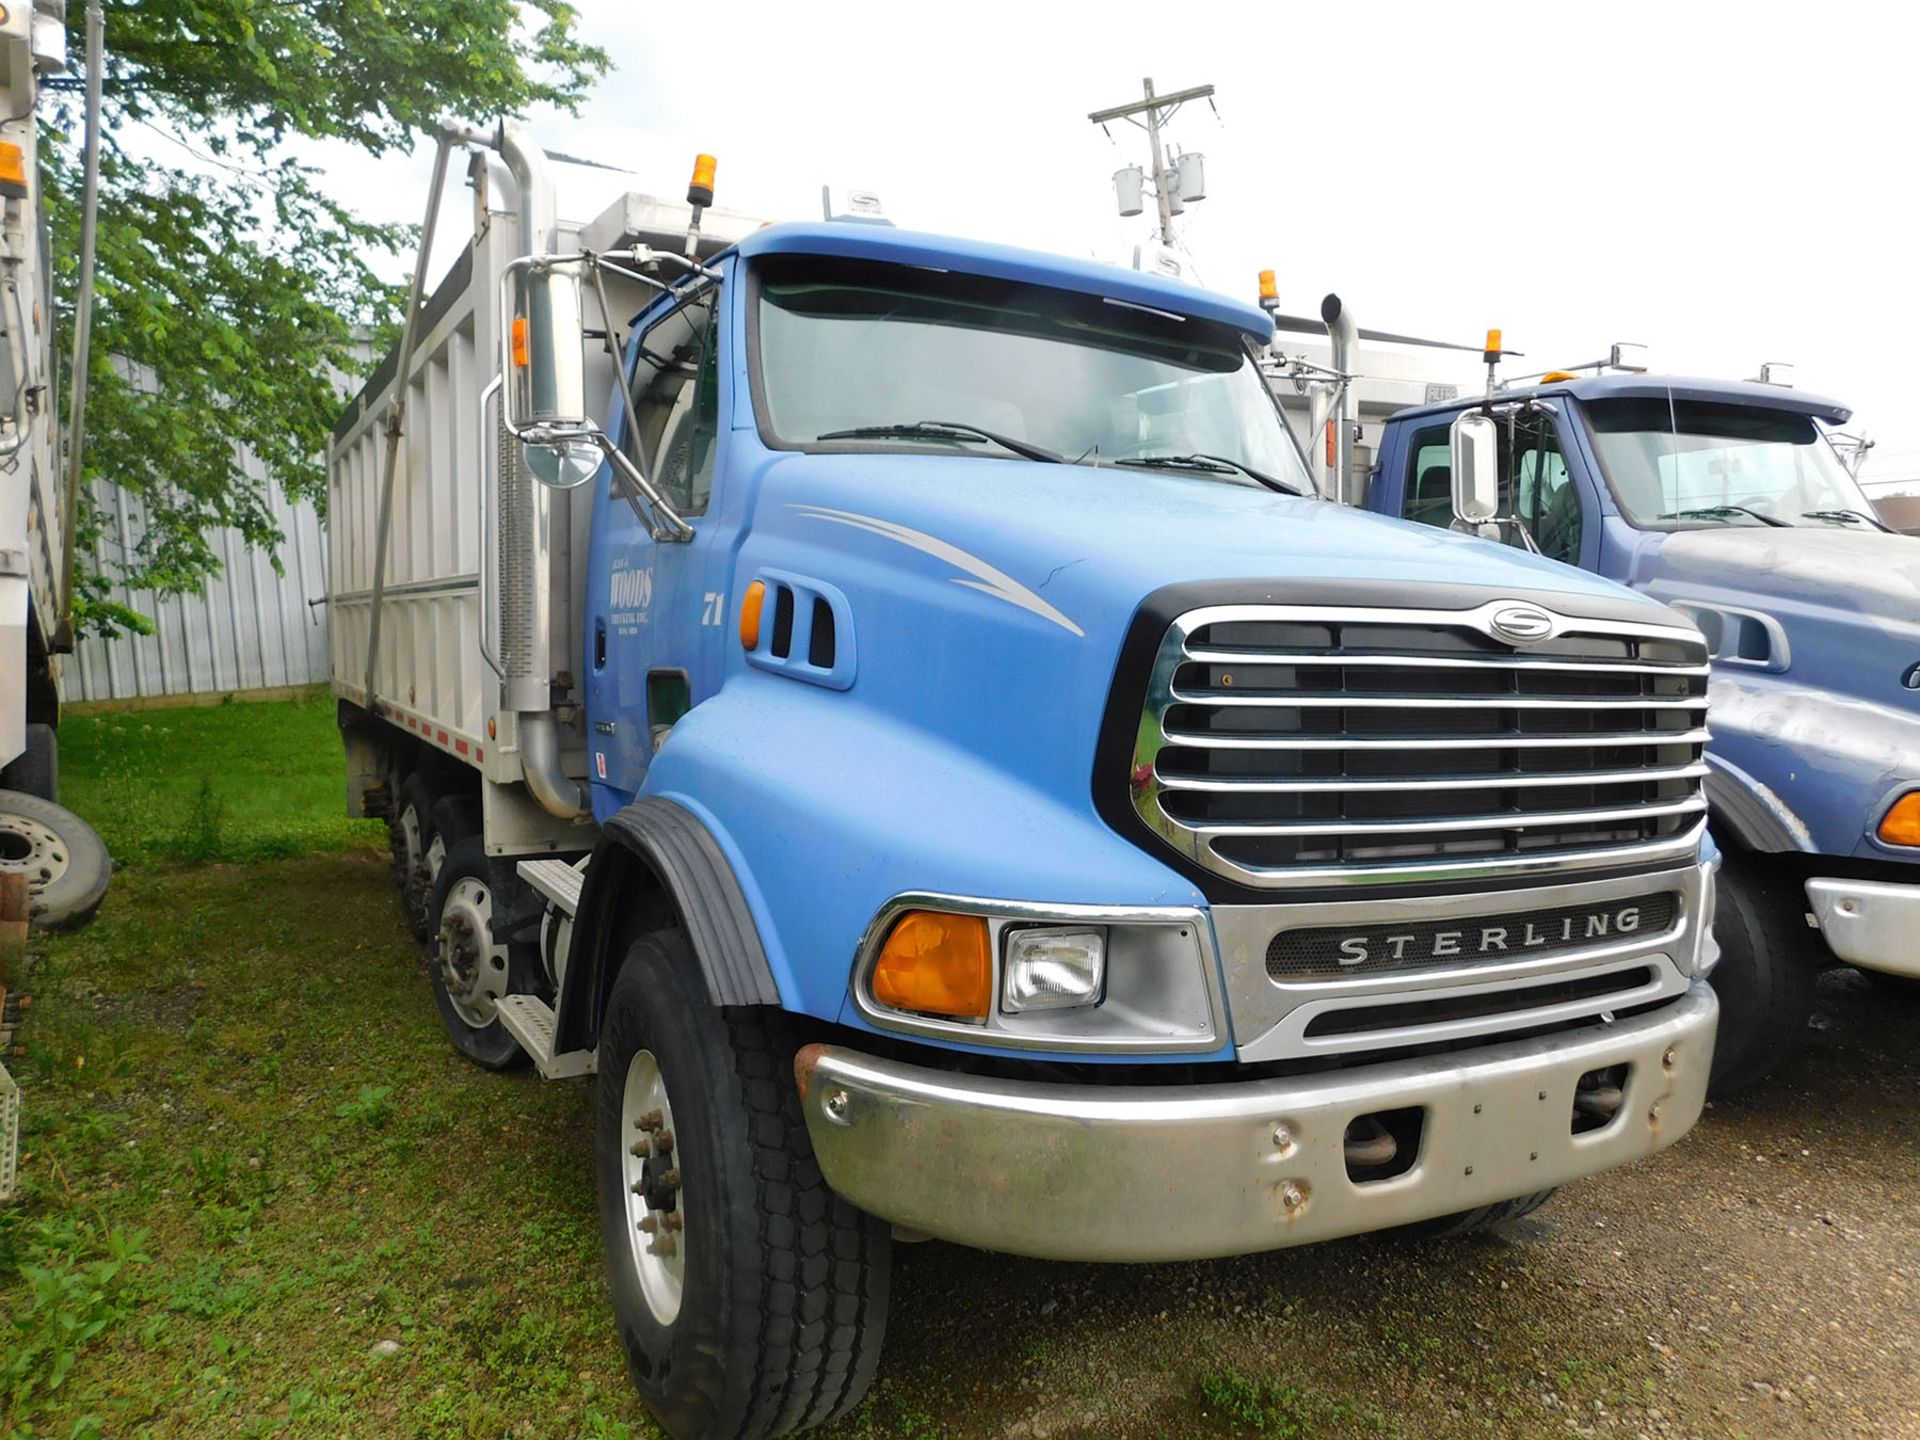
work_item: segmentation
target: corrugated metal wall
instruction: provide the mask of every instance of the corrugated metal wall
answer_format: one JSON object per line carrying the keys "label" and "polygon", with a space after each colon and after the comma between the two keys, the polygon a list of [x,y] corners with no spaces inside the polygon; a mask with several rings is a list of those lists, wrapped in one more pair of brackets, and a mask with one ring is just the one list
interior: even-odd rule
{"label": "corrugated metal wall", "polygon": [[[203,595],[158,600],[152,593],[115,585],[111,597],[154,619],[154,635],[86,639],[62,662],[61,693],[67,702],[209,694],[324,683],[328,678],[329,650],[326,606],[308,604],[326,594],[327,540],[324,526],[311,503],[291,504],[275,488],[272,508],[286,539],[278,551],[285,574],[277,574],[265,553],[248,547],[236,531],[221,531],[211,543],[223,562],[223,574],[208,582]],[[106,519],[95,562],[109,575],[121,574],[123,558],[136,548],[145,522],[141,500],[104,481],[95,482],[94,499]]]}

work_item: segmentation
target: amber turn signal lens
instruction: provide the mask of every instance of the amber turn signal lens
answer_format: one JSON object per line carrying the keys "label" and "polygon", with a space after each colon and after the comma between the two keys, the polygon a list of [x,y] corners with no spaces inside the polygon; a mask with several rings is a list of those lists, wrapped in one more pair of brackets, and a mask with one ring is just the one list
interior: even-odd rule
{"label": "amber turn signal lens", "polygon": [[20,146],[9,143],[0,143],[0,194],[16,198],[23,198],[28,194],[23,151]]}
{"label": "amber turn signal lens", "polygon": [[1883,842],[1895,845],[1920,847],[1920,791],[1913,791],[1905,795],[1892,806],[1878,827],[1878,835]]}
{"label": "amber turn signal lens", "polygon": [[529,363],[528,334],[528,322],[526,316],[515,316],[511,326],[511,350],[512,362],[516,368],[526,368]]}
{"label": "amber turn signal lens", "polygon": [[988,1014],[992,992],[992,969],[987,922],[978,916],[912,910],[894,924],[871,977],[871,993],[877,1003],[897,1010],[983,1020]]}
{"label": "amber turn signal lens", "polygon": [[739,635],[744,649],[750,652],[758,648],[762,611],[766,588],[764,582],[756,580],[749,584],[742,601],[739,619]]}

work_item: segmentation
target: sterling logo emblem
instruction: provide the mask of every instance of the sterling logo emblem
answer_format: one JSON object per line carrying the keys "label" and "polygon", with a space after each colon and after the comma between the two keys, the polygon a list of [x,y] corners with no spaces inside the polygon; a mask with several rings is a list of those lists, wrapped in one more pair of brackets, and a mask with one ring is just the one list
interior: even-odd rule
{"label": "sterling logo emblem", "polygon": [[1522,604],[1511,604],[1496,610],[1487,622],[1494,637],[1516,646],[1530,644],[1546,639],[1553,633],[1554,621],[1548,613],[1536,607]]}

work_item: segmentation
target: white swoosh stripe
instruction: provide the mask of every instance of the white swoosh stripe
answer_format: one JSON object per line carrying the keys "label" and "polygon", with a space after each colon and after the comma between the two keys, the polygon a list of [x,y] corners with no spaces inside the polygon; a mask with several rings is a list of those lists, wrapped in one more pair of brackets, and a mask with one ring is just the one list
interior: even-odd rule
{"label": "white swoosh stripe", "polygon": [[952,577],[953,583],[984,592],[1057,624],[1075,636],[1084,638],[1084,630],[1030,589],[978,557],[932,535],[893,522],[859,513],[796,503],[789,506],[805,516],[864,530],[932,555],[975,578]]}

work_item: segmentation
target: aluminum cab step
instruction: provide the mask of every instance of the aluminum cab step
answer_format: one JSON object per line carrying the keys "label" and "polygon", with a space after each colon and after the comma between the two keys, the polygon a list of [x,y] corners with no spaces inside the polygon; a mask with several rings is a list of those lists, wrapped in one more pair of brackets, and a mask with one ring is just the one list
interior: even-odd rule
{"label": "aluminum cab step", "polygon": [[552,1009],[543,1001],[534,996],[514,994],[501,997],[496,1003],[499,1020],[532,1059],[543,1079],[574,1078],[594,1074],[597,1068],[597,1053],[591,1049],[554,1054],[555,1018]]}
{"label": "aluminum cab step", "polygon": [[555,859],[520,860],[516,871],[522,879],[569,918],[575,916],[584,880],[584,861],[577,864]]}

